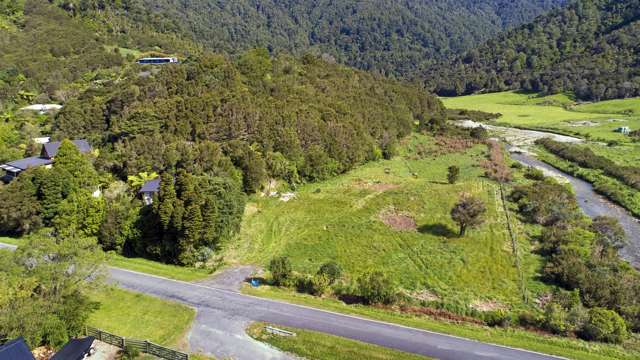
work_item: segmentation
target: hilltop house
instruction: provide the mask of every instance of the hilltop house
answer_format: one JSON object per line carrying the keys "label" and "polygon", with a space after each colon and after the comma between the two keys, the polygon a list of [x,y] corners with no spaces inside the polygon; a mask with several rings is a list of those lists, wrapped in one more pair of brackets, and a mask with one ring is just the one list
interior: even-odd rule
{"label": "hilltop house", "polygon": [[[28,169],[43,166],[49,167],[53,164],[55,156],[57,155],[61,142],[52,142],[44,144],[40,155],[10,162],[5,164],[0,165],[0,169],[5,170],[5,176],[1,179],[6,182],[10,182],[22,172]],[[91,147],[86,140],[74,140],[73,142],[81,153],[87,153],[91,151]]]}
{"label": "hilltop house", "polygon": [[140,194],[145,205],[149,205],[153,204],[153,198],[155,194],[159,192],[160,186],[160,180],[159,176],[158,178],[151,180],[145,182],[141,188],[138,193]]}

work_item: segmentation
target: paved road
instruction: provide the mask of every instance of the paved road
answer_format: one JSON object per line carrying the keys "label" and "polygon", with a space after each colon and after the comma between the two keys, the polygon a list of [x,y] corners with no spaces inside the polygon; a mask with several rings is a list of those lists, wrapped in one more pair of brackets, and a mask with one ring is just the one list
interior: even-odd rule
{"label": "paved road", "polygon": [[[217,288],[204,284],[197,284],[178,281],[113,268],[109,270],[111,279],[127,289],[181,302],[198,309],[199,323],[215,326],[215,332],[225,332],[225,322],[231,319],[231,323],[257,321],[263,321],[285,326],[289,326],[319,331],[383,346],[442,359],[460,360],[473,359],[509,359],[530,360],[555,359],[554,357],[522,350],[487,344],[474,341],[350,316],[244,295],[232,290]],[[270,352],[259,358],[280,358],[282,354]],[[237,336],[237,329],[228,329],[232,337]],[[243,354],[234,354],[238,358],[244,358]],[[253,353],[251,358],[258,358]]]}
{"label": "paved road", "polygon": [[[191,283],[163,278],[122,269],[110,268],[110,280],[123,288],[163,298],[177,301],[196,308],[198,313],[189,337],[191,351],[206,353],[220,357],[238,359],[263,359],[272,360],[289,359],[290,355],[284,354],[250,338],[244,332],[245,326],[253,321],[262,321],[284,326],[289,326],[327,333],[444,360],[550,360],[559,358],[533,352],[483,343],[471,340],[346,315],[245,295],[233,290],[215,287],[207,283]],[[0,244],[0,248],[15,249],[15,246]]]}

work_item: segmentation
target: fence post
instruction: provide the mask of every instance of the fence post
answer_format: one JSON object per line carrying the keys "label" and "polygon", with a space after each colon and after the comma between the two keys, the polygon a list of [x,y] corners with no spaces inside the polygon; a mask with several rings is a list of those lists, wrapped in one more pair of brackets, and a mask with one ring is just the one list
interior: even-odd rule
{"label": "fence post", "polygon": [[150,349],[149,341],[147,340],[145,340],[145,351],[146,349],[145,353],[149,353],[149,347]]}
{"label": "fence post", "polygon": [[122,345],[122,349],[125,349],[126,347],[126,338],[124,337],[122,337],[122,343],[121,341]]}

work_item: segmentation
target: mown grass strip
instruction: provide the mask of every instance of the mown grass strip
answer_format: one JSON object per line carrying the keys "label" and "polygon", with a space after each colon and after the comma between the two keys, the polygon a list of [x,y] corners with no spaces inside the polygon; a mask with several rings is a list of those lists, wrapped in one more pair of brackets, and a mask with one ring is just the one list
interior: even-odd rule
{"label": "mown grass strip", "polygon": [[108,265],[119,268],[145,273],[182,281],[195,281],[204,279],[211,275],[210,271],[203,269],[198,269],[165,264],[160,263],[141,258],[128,258],[115,254],[111,254],[108,258]]}
{"label": "mown grass strip", "polygon": [[265,329],[266,323],[254,323],[249,326],[247,330],[248,334],[255,339],[273,346],[283,351],[294,354],[303,358],[321,360],[358,360],[362,359],[377,360],[423,360],[428,358],[422,356],[403,352],[379,346],[317,332],[287,327],[278,326],[278,328],[295,333],[295,336],[279,336],[268,333]]}

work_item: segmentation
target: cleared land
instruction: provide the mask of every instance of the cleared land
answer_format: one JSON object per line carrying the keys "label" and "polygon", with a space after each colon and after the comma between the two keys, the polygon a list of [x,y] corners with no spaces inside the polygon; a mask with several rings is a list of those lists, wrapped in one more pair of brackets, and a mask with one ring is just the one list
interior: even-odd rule
{"label": "cleared land", "polygon": [[[497,185],[483,176],[484,171],[477,165],[486,155],[486,146],[477,146],[463,153],[433,155],[437,147],[432,138],[414,134],[404,145],[402,155],[392,160],[370,163],[344,175],[322,183],[306,185],[298,189],[295,199],[288,202],[268,197],[255,198],[248,206],[239,239],[226,249],[228,262],[260,264],[265,267],[274,256],[289,256],[296,272],[315,273],[321,264],[328,261],[338,261],[348,277],[354,279],[367,270],[375,269],[386,272],[408,291],[428,291],[449,302],[468,304],[476,302],[494,301],[513,307],[522,306],[522,292],[503,213],[499,200]],[[457,237],[457,228],[450,217],[450,210],[462,193],[473,193],[483,198],[488,207],[487,222],[463,238]],[[539,262],[538,256],[521,251],[528,291],[536,292],[545,286],[535,278]],[[455,185],[446,184],[447,168],[454,164],[461,168],[461,180]],[[520,247],[527,248],[531,245],[522,235]],[[417,153],[423,153],[423,158],[416,158]]]}
{"label": "cleared land", "polygon": [[100,308],[89,317],[88,325],[122,336],[144,340],[148,340],[166,346],[176,346],[189,329],[195,316],[195,310],[187,306],[146,295],[114,288],[110,288],[92,295],[93,300],[100,302]]}
{"label": "cleared land", "polygon": [[497,121],[508,125],[532,128],[553,130],[604,141],[616,140],[622,142],[628,142],[629,138],[613,131],[618,127],[627,126],[634,130],[640,129],[640,98],[584,104],[576,104],[567,96],[562,94],[544,97],[533,94],[527,94],[515,92],[496,93],[450,98],[441,98],[447,108],[475,110],[503,114]]}
{"label": "cleared land", "polygon": [[255,339],[271,345],[283,351],[294,354],[307,359],[326,360],[358,360],[362,359],[379,360],[410,360],[429,359],[425,357],[406,353],[378,346],[316,332],[280,326],[277,328],[293,332],[297,335],[288,337],[269,334],[265,329],[266,324],[262,323],[254,323],[249,326],[247,333]]}

